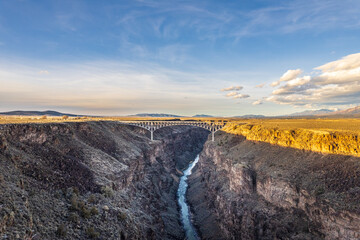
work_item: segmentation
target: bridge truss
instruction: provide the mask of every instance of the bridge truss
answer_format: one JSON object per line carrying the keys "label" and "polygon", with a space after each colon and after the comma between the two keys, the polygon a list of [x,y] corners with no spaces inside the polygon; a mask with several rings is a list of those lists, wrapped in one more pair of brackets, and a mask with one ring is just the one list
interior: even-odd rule
{"label": "bridge truss", "polygon": [[225,126],[227,122],[212,122],[190,121],[118,121],[122,124],[123,124],[140,127],[145,129],[151,132],[151,140],[153,140],[154,132],[158,129],[165,127],[171,126],[182,125],[187,125],[196,127],[200,127],[209,130],[212,134],[212,141],[214,141],[215,133],[221,129]]}

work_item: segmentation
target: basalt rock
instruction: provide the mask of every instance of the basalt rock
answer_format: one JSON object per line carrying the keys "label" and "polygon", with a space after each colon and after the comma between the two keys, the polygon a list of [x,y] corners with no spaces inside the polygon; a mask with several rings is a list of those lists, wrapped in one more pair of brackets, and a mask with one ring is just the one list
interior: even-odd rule
{"label": "basalt rock", "polygon": [[325,154],[274,145],[267,143],[246,140],[245,136],[241,136],[220,132],[216,135],[216,142],[208,141],[205,145],[195,172],[189,179],[188,198],[195,216],[194,221],[203,239],[353,239],[360,239],[360,159],[352,156]]}
{"label": "basalt rock", "polygon": [[142,129],[123,125],[113,122],[84,122],[80,123],[61,123],[4,125],[0,125],[0,239],[167,239],[183,239],[184,235],[179,218],[176,201],[176,191],[181,170],[199,153],[209,133],[203,129],[184,126],[170,127],[156,131],[156,141],[149,141],[149,133]]}
{"label": "basalt rock", "polygon": [[244,124],[228,123],[223,130],[229,133],[245,136],[247,140],[260,141],[282,146],[324,153],[350,155],[360,157],[360,136],[358,132],[337,131],[324,129],[319,130],[309,129],[295,129],[291,127],[284,128],[270,127],[259,124]]}

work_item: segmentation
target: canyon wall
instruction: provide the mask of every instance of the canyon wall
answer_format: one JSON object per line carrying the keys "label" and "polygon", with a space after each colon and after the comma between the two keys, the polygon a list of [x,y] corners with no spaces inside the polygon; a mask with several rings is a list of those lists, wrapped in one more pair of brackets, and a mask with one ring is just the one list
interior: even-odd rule
{"label": "canyon wall", "polygon": [[[324,153],[351,155],[360,157],[360,138],[359,131],[339,131],[326,128],[326,124],[322,123],[317,123],[316,120],[313,120],[314,129],[305,129],[292,127],[290,122],[289,126],[280,128],[276,127],[270,127],[259,124],[245,124],[229,123],[224,127],[223,131],[237,135],[245,136],[247,140],[261,141],[282,146]],[[344,122],[339,121],[339,124],[344,124]],[[336,119],[331,121],[336,122]]]}
{"label": "canyon wall", "polygon": [[65,123],[0,125],[0,238],[7,239],[183,239],[184,235],[179,218],[176,201],[176,192],[181,169],[199,153],[209,133],[204,129],[182,126],[163,128],[155,132],[155,141],[151,142],[146,130],[110,122],[84,122],[82,123]]}
{"label": "canyon wall", "polygon": [[319,153],[274,145],[264,142],[252,141],[243,136],[218,131],[214,142],[208,141],[205,145],[194,173],[189,180],[188,199],[194,213],[194,221],[203,239],[354,239],[360,239],[360,159],[352,156]]}

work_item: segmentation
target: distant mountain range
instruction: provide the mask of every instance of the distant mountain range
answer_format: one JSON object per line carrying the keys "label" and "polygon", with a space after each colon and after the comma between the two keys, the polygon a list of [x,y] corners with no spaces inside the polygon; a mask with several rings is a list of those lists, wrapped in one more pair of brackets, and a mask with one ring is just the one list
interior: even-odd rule
{"label": "distant mountain range", "polygon": [[308,110],[300,112],[297,112],[286,116],[309,116],[320,115],[324,115],[334,112],[333,110],[325,109],[322,109],[318,110]]}
{"label": "distant mountain range", "polygon": [[156,113],[142,113],[133,115],[130,116],[145,117],[183,117],[181,116],[172,114]]}
{"label": "distant mountain range", "polygon": [[349,108],[350,109],[336,111],[331,113],[331,115],[349,115],[360,114],[360,106],[355,106],[357,107]]}
{"label": "distant mountain range", "polygon": [[[355,117],[360,117],[360,105],[352,108],[337,111],[326,109],[312,110],[308,110],[300,112],[293,113],[289,115],[277,116],[270,118],[283,117],[295,117],[293,118],[302,117],[322,117],[320,118],[329,117],[333,118],[336,117],[348,117],[346,118]],[[30,116],[62,116],[66,115],[72,117],[80,117],[85,115],[72,114],[49,110],[45,111],[25,111],[17,110],[19,111],[0,112],[0,115],[7,115]],[[159,113],[141,113],[130,116],[143,117],[174,118],[185,117],[180,115]],[[246,114],[248,115],[234,116],[232,117],[237,118],[269,118],[263,115],[250,114]],[[210,118],[215,116],[204,114],[197,114],[192,117],[197,118]]]}
{"label": "distant mountain range", "polygon": [[203,114],[196,114],[198,115],[194,115],[193,117],[200,118],[210,118],[215,116]]}
{"label": "distant mountain range", "polygon": [[313,110],[309,110],[301,112],[295,113],[289,115],[287,116],[296,117],[304,117],[308,116],[311,117],[311,116],[316,117],[360,117],[360,106],[357,106],[355,107],[343,110],[340,110],[336,111],[327,109]]}
{"label": "distant mountain range", "polygon": [[262,115],[246,114],[248,115],[234,116],[234,118],[266,118],[266,116]]}
{"label": "distant mountain range", "polygon": [[20,110],[18,111],[0,112],[0,115],[9,115],[26,116],[62,116],[66,115],[72,117],[83,116],[85,115],[80,115],[64,113],[49,110],[45,111],[22,111]]}

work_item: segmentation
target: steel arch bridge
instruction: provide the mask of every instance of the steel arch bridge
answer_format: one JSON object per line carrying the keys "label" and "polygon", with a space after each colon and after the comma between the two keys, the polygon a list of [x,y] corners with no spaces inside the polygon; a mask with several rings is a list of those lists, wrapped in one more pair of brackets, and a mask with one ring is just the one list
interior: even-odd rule
{"label": "steel arch bridge", "polygon": [[209,130],[212,134],[212,141],[214,141],[214,134],[225,126],[227,122],[212,122],[190,121],[118,121],[122,124],[140,127],[145,129],[151,132],[151,140],[153,140],[154,131],[161,128],[171,126],[182,125],[186,125],[203,128]]}

